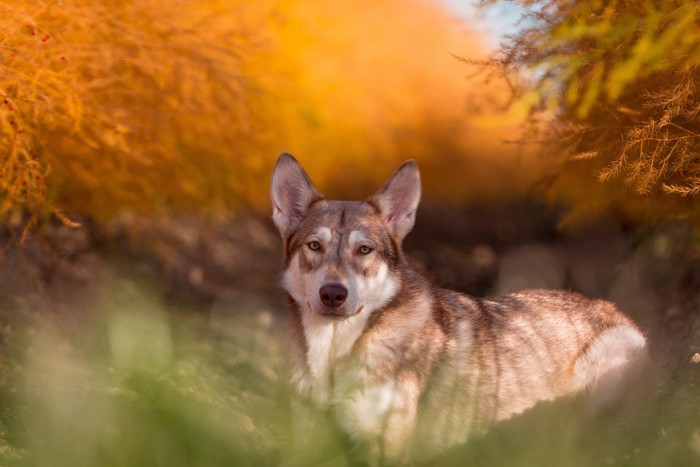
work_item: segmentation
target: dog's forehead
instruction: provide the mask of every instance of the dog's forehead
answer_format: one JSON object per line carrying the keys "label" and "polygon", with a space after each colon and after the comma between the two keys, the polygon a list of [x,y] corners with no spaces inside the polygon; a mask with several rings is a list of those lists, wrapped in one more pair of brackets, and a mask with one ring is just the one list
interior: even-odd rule
{"label": "dog's forehead", "polygon": [[332,232],[348,232],[355,231],[364,232],[370,230],[375,226],[381,223],[381,218],[375,208],[368,203],[360,201],[346,201],[322,200],[313,204],[302,224],[303,229],[312,231],[318,229],[328,228]]}

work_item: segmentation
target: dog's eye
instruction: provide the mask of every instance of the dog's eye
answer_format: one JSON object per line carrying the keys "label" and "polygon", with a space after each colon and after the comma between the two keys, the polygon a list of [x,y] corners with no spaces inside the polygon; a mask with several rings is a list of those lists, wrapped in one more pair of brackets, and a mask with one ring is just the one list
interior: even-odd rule
{"label": "dog's eye", "polygon": [[365,245],[363,245],[358,248],[358,253],[363,254],[361,255],[366,255],[373,251],[374,250],[370,247]]}
{"label": "dog's eye", "polygon": [[320,250],[321,246],[319,242],[317,241],[312,241],[307,244],[307,246],[308,248],[313,251],[317,251]]}

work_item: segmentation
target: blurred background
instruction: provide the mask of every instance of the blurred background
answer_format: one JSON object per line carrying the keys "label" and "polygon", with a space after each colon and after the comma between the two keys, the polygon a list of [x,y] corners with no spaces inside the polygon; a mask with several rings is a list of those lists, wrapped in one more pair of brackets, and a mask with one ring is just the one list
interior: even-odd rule
{"label": "blurred background", "polygon": [[[529,287],[565,288],[612,300],[636,321],[649,338],[657,372],[649,376],[654,395],[646,407],[613,424],[583,426],[559,408],[535,410],[445,456],[443,464],[514,465],[696,465],[700,460],[700,262],[700,6],[693,0],[634,1],[352,0],[58,1],[37,2],[0,0],[0,449],[1,465],[276,465],[292,459],[285,361],[287,316],[277,279],[282,257],[280,238],[269,219],[269,176],[279,152],[294,153],[324,195],[344,199],[362,199],[373,193],[403,160],[417,159],[423,179],[423,200],[414,232],[406,239],[405,250],[438,284],[482,297]],[[333,466],[362,462],[331,424],[314,461]]]}

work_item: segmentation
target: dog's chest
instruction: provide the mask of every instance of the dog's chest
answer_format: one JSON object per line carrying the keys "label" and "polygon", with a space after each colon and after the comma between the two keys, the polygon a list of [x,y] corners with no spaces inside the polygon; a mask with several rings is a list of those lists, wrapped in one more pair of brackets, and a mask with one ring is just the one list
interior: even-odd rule
{"label": "dog's chest", "polygon": [[310,387],[312,398],[318,402],[324,404],[328,402],[330,388],[330,381],[333,365],[340,359],[348,355],[367,325],[369,313],[362,313],[342,321],[331,321],[310,313],[303,313],[302,322],[306,346],[306,364],[307,374],[310,381],[305,381]]}

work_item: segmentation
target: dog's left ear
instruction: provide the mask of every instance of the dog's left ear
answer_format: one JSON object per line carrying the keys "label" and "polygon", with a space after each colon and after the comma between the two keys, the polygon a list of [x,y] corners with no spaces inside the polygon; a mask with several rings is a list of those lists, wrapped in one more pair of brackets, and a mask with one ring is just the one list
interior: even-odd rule
{"label": "dog's left ear", "polygon": [[416,211],[420,200],[421,188],[420,175],[416,161],[410,159],[399,167],[380,190],[367,201],[377,206],[392,231],[393,235],[400,241],[410,232],[414,225]]}

